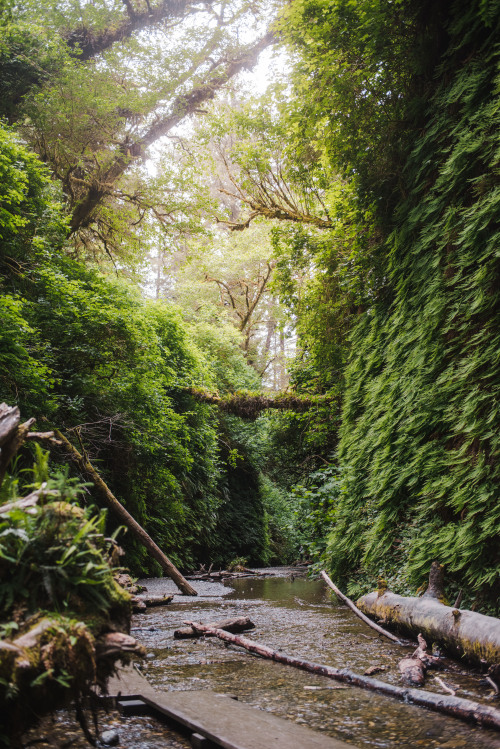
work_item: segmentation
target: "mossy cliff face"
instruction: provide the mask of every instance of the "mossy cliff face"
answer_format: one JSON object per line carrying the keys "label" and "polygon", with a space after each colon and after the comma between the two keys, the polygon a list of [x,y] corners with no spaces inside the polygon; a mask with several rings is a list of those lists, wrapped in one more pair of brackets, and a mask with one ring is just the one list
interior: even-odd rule
{"label": "mossy cliff face", "polygon": [[419,24],[401,24],[417,34],[403,49],[411,68],[400,99],[407,113],[387,136],[388,154],[397,155],[397,136],[403,137],[407,126],[408,142],[399,164],[394,160],[392,173],[401,179],[396,201],[378,209],[388,233],[381,243],[381,288],[366,303],[352,329],[350,360],[346,370],[339,452],[344,486],[329,544],[329,567],[336,581],[363,575],[375,581],[381,573],[413,591],[422,583],[433,558],[444,562],[455,591],[463,587],[469,603],[497,611],[500,591],[500,505],[498,501],[500,428],[498,352],[500,348],[499,169],[498,87],[500,22],[499,0],[457,0],[454,4],[440,0],[434,3],[382,4],[389,23],[396,8],[422,10],[422,42],[436,51],[426,56],[418,45]]}

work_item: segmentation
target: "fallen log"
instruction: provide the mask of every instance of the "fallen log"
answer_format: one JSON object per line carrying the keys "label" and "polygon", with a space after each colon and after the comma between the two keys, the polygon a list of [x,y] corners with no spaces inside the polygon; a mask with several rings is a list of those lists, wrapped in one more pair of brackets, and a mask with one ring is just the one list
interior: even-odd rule
{"label": "fallen log", "polygon": [[236,579],[257,576],[265,577],[266,576],[272,576],[272,573],[259,572],[251,570],[245,571],[239,571],[219,570],[221,571],[207,572],[200,572],[189,575],[186,575],[186,579],[194,581],[210,581],[214,582],[229,579]]}
{"label": "fallen log", "polygon": [[241,392],[222,396],[199,388],[190,387],[186,389],[195,399],[201,402],[215,405],[222,411],[245,419],[254,420],[259,416],[262,411],[271,409],[284,410],[289,410],[299,413],[326,405],[331,406],[340,406],[340,400],[338,396],[322,395],[300,395],[296,393],[284,392],[272,394]]}
{"label": "fallen log", "polygon": [[256,655],[315,674],[380,693],[408,703],[423,707],[470,722],[500,730],[500,711],[488,705],[484,705],[471,700],[445,695],[437,694],[418,689],[406,688],[390,684],[353,672],[348,669],[339,669],[293,657],[246,638],[199,623],[189,622],[190,626],[202,633],[214,636],[224,641],[243,648]]}
{"label": "fallen log", "polygon": [[[210,623],[208,626],[214,629],[218,629],[233,633],[238,633],[246,630],[250,630],[256,627],[249,617],[238,617]],[[200,637],[204,634],[208,636],[214,636],[207,633],[202,633],[197,629],[192,626],[188,626],[174,630],[174,639],[184,639]]]}
{"label": "fallen log", "polygon": [[147,608],[167,605],[171,603],[173,599],[173,595],[153,596],[133,595],[131,600],[133,612],[138,613],[146,610]]}
{"label": "fallen log", "polygon": [[466,659],[475,665],[500,664],[500,619],[467,610],[450,607],[441,602],[433,579],[431,591],[418,598],[401,596],[386,590],[381,594],[375,591],[363,596],[356,603],[363,613],[377,619],[381,619],[397,631],[414,637],[419,631],[427,641],[440,645],[449,655]]}
{"label": "fallen log", "polygon": [[353,602],[346,596],[342,593],[332,581],[324,569],[321,574],[321,575],[329,587],[334,591],[338,598],[344,602],[353,612],[356,616],[366,623],[370,627],[380,634],[397,643],[397,644],[401,644],[398,638],[375,623],[359,610]]}
{"label": "fallen log", "polygon": [[196,596],[197,592],[188,582],[142,527],[117,499],[89,461],[86,455],[82,456],[69,440],[60,432],[56,430],[56,434],[66,452],[66,456],[78,467],[83,476],[92,482],[104,505],[113,512],[143,545],[160,565],[165,573],[171,578],[185,595]]}

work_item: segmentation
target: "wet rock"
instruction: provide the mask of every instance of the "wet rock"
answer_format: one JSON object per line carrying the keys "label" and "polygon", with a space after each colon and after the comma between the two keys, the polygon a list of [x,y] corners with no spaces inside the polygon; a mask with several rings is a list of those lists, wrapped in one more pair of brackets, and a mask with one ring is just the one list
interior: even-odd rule
{"label": "wet rock", "polygon": [[115,746],[119,744],[119,734],[117,730],[112,729],[104,731],[101,735],[100,738],[101,743],[106,746]]}

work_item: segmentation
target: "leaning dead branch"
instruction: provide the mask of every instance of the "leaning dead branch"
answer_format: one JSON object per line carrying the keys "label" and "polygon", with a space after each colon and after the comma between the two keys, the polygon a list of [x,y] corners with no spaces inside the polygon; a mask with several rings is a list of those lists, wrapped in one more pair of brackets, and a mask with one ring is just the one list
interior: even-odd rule
{"label": "leaning dead branch", "polygon": [[342,601],[352,610],[354,614],[374,630],[397,644],[401,644],[400,640],[394,635],[376,624],[359,610],[355,604],[346,596],[342,593],[332,581],[324,569],[321,574],[321,575],[329,587],[334,591],[338,598]]}
{"label": "leaning dead branch", "polygon": [[102,502],[133,534],[159,564],[163,570],[177,585],[184,595],[196,596],[197,592],[182,575],[168,558],[147,533],[118,500],[89,461],[87,456],[81,455],[69,440],[60,432],[56,430],[56,436],[60,441],[65,452],[65,457],[69,458],[78,468],[83,476],[92,482]]}
{"label": "leaning dead branch", "polygon": [[457,697],[437,694],[418,689],[406,688],[387,683],[353,672],[348,669],[338,669],[333,667],[311,662],[290,656],[244,637],[238,636],[200,623],[188,622],[190,626],[202,633],[209,634],[229,643],[243,648],[255,655],[262,657],[312,673],[383,694],[407,703],[423,707],[467,721],[500,730],[500,711],[490,706]]}

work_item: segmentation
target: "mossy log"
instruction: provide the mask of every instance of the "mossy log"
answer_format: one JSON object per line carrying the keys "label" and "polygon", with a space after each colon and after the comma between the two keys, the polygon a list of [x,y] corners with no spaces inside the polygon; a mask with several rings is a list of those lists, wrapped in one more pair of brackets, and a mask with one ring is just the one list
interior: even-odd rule
{"label": "mossy log", "polygon": [[91,694],[97,683],[105,691],[107,679],[114,673],[116,662],[127,663],[132,659],[145,656],[145,649],[136,639],[123,632],[102,631],[97,633],[83,622],[63,616],[42,616],[38,615],[25,622],[19,635],[13,639],[0,641],[0,700],[9,715],[9,725],[3,726],[7,731],[7,738],[12,747],[22,746],[21,735],[31,725],[36,723],[41,715],[62,706],[75,699],[78,705],[80,699]]}
{"label": "mossy log", "polygon": [[198,401],[215,405],[222,411],[245,419],[252,420],[256,419],[263,411],[271,409],[278,410],[287,410],[299,413],[325,405],[336,404],[340,408],[340,400],[338,396],[324,395],[304,395],[293,393],[278,393],[270,394],[243,392],[221,396],[202,389],[190,388],[189,392]]}
{"label": "mossy log", "polygon": [[443,604],[439,599],[427,594],[419,598],[401,596],[386,590],[384,592],[376,591],[363,596],[357,602],[357,607],[367,615],[383,621],[385,626],[392,626],[396,631],[415,637],[420,632],[428,642],[439,644],[450,656],[463,658],[475,665],[489,665],[500,664],[500,619],[467,610],[459,609]]}

